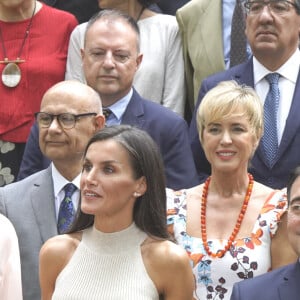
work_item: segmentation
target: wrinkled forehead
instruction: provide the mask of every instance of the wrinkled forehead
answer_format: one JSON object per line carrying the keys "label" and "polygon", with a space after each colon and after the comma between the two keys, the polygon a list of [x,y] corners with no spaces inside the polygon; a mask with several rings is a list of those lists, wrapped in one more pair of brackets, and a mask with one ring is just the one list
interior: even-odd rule
{"label": "wrinkled forehead", "polygon": [[116,19],[112,19],[105,17],[97,20],[87,28],[85,35],[85,40],[84,44],[85,48],[88,48],[104,44],[114,45],[120,44],[131,48],[134,47],[139,50],[139,34],[133,29],[131,25],[124,20],[120,18]]}

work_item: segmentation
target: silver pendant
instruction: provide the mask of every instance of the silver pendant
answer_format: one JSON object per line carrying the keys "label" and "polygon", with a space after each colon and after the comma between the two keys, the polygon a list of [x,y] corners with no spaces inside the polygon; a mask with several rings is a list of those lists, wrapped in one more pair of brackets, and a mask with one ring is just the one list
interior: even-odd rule
{"label": "silver pendant", "polygon": [[21,79],[21,71],[17,63],[11,62],[6,65],[2,72],[2,81],[5,86],[10,87],[16,87],[19,83]]}

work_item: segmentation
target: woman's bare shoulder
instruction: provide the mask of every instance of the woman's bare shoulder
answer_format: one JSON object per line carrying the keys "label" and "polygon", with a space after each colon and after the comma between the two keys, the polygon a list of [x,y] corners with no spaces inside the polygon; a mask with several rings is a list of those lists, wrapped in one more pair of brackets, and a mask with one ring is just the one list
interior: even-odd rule
{"label": "woman's bare shoulder", "polygon": [[255,182],[254,188],[253,189],[253,193],[255,197],[260,199],[261,201],[265,201],[269,199],[274,196],[274,197],[279,198],[286,198],[286,191],[285,189],[279,190],[275,190],[269,187],[258,182]]}
{"label": "woman's bare shoulder", "polygon": [[181,247],[174,243],[170,241],[164,240],[159,240],[151,238],[148,238],[144,243],[142,248],[142,252],[147,256],[151,256],[152,263],[157,265],[157,267],[161,268],[173,266],[175,268],[180,268],[185,265],[189,260],[186,251]]}
{"label": "woman's bare shoulder", "polygon": [[148,273],[155,284],[160,295],[162,295],[166,298],[183,300],[192,298],[194,287],[194,279],[188,256],[185,250],[173,242],[164,240],[165,241],[148,238],[142,246],[142,255]]}
{"label": "woman's bare shoulder", "polygon": [[60,261],[62,264],[70,258],[73,254],[81,240],[82,232],[75,232],[77,233],[58,235],[53,237],[47,240],[42,247],[40,252],[40,256],[47,257],[49,261],[53,260]]}

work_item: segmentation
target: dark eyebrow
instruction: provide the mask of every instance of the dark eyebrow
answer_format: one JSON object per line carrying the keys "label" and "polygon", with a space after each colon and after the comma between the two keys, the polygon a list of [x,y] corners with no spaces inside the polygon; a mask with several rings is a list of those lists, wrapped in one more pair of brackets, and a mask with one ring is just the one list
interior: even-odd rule
{"label": "dark eyebrow", "polygon": [[87,163],[86,162],[90,163],[90,160],[86,157],[83,158],[83,163]]}
{"label": "dark eyebrow", "polygon": [[300,196],[298,196],[293,198],[289,201],[289,205],[291,205],[295,202],[300,202]]}

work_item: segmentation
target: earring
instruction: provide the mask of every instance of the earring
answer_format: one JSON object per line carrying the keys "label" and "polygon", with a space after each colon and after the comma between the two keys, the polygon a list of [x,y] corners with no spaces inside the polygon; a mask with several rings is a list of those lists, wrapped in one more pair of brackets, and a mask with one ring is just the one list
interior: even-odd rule
{"label": "earring", "polygon": [[141,195],[139,193],[135,192],[133,194],[134,197],[139,197]]}

